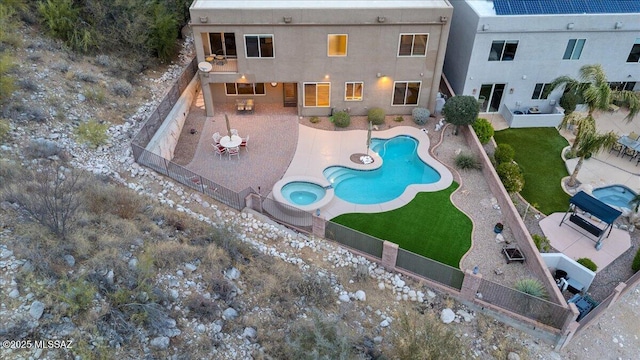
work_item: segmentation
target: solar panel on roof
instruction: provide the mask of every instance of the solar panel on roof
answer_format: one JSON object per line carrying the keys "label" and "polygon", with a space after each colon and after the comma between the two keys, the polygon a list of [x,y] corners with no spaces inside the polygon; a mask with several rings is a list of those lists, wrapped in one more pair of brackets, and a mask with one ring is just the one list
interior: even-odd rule
{"label": "solar panel on roof", "polygon": [[640,13],[640,0],[494,0],[494,7],[497,15],[529,15],[552,14],[583,14],[606,13]]}

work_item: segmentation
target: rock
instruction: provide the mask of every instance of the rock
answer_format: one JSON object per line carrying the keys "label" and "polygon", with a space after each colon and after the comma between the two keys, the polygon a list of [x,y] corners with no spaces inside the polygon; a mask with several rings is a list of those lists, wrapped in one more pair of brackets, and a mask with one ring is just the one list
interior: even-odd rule
{"label": "rock", "polygon": [[366,293],[362,290],[357,290],[355,294],[355,298],[359,301],[366,301]]}
{"label": "rock", "polygon": [[113,285],[114,283],[114,274],[113,270],[109,270],[106,276],[107,283],[110,285]]}
{"label": "rock", "polygon": [[63,258],[65,262],[69,267],[73,267],[75,264],[75,259],[72,255],[68,254],[67,254],[63,256]]}
{"label": "rock", "polygon": [[442,310],[440,318],[443,323],[448,324],[454,321],[455,319],[455,314],[450,308],[446,308]]}
{"label": "rock", "polygon": [[167,349],[169,345],[170,340],[169,337],[163,336],[161,337],[157,337],[151,340],[150,342],[150,346],[157,349]]}
{"label": "rock", "polygon": [[384,327],[388,327],[390,324],[390,322],[386,319],[382,321],[379,325],[384,328]]}
{"label": "rock", "polygon": [[206,326],[203,324],[198,324],[196,328],[196,331],[199,333],[204,333],[206,330]]}
{"label": "rock", "polygon": [[231,268],[225,272],[225,277],[226,277],[230,280],[235,280],[239,278],[240,276],[240,271],[234,267]]}
{"label": "rock", "polygon": [[243,332],[242,337],[244,338],[255,339],[257,335],[257,330],[251,327],[246,327]]}
{"label": "rock", "polygon": [[341,294],[338,299],[339,301],[347,303],[348,302],[350,302],[350,299],[348,294]]}
{"label": "rock", "polygon": [[471,314],[464,310],[458,310],[456,313],[463,318],[465,322],[470,322],[473,318],[473,316]]}
{"label": "rock", "polygon": [[16,289],[14,289],[10,291],[8,295],[10,298],[14,298],[14,299],[18,297],[19,297],[19,291]]}
{"label": "rock", "polygon": [[194,272],[197,268],[197,266],[193,264],[189,263],[188,263],[186,264],[185,265],[185,269],[190,272]]}
{"label": "rock", "polygon": [[376,336],[375,338],[374,336],[373,342],[377,344],[381,344],[383,340],[383,337],[381,336]]}
{"label": "rock", "polygon": [[132,270],[136,270],[138,262],[139,261],[135,258],[133,258],[129,260],[128,265],[129,269]]}
{"label": "rock", "polygon": [[234,309],[230,307],[223,311],[223,319],[227,320],[231,320],[235,319],[238,315],[238,312]]}
{"label": "rock", "polygon": [[510,352],[508,355],[507,359],[510,360],[520,360],[520,356],[516,353],[514,352]]}
{"label": "rock", "polygon": [[380,282],[379,284],[378,282],[378,287],[380,290],[384,290],[385,288],[386,287],[384,282]]}
{"label": "rock", "polygon": [[29,313],[33,318],[37,320],[41,318],[43,314],[44,310],[45,307],[43,303],[39,301],[34,301],[31,305],[29,312]]}
{"label": "rock", "polygon": [[495,238],[496,242],[501,243],[499,242],[504,242],[505,240],[504,241],[504,236],[500,233],[498,234],[497,234]]}

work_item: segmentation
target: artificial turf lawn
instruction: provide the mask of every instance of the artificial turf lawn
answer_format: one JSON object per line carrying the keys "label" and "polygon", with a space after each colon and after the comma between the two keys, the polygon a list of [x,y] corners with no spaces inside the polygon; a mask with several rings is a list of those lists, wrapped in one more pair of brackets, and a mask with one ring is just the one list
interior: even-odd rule
{"label": "artificial turf lawn", "polygon": [[561,189],[561,179],[569,175],[561,156],[562,149],[568,145],[566,139],[559,134],[557,128],[511,128],[495,132],[494,137],[498,144],[509,144],[514,148],[515,152],[514,160],[520,165],[524,172],[525,184],[523,189],[520,193],[526,200],[544,214],[548,215],[555,212],[564,212],[568,208],[570,196]]}
{"label": "artificial turf lawn", "polygon": [[462,257],[469,249],[471,245],[472,221],[451,203],[450,196],[459,186],[455,181],[449,188],[436,192],[419,192],[412,201],[403,207],[383,213],[355,213],[343,214],[331,220],[335,222],[359,231],[397,244],[401,248],[457,268]]}

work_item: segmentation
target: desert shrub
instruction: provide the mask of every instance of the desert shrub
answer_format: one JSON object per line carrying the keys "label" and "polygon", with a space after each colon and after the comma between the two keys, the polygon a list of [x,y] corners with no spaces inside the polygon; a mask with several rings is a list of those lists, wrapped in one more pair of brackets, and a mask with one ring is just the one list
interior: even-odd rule
{"label": "desert shrub", "polygon": [[479,118],[474,122],[472,126],[482,145],[488,143],[494,134],[494,129],[491,123],[487,119],[483,118]]}
{"label": "desert shrub", "polygon": [[18,80],[17,84],[22,90],[34,92],[38,91],[38,87],[36,83],[32,80],[27,78],[23,78],[19,80]]}
{"label": "desert shrub", "polygon": [[366,281],[370,277],[369,273],[369,269],[367,265],[365,264],[358,264],[355,269],[354,274],[354,281],[357,282],[361,282]]}
{"label": "desert shrub", "polygon": [[79,210],[82,204],[80,194],[85,185],[84,172],[74,169],[67,169],[54,163],[40,170],[29,173],[19,188],[12,188],[11,195],[12,199],[21,205],[22,209],[42,225],[46,227],[53,233],[64,238],[70,230],[74,228]]}
{"label": "desert shrub", "polygon": [[508,163],[513,161],[515,155],[515,151],[511,145],[507,144],[498,144],[495,150],[494,155],[495,160],[498,165],[504,163]]}
{"label": "desert shrub", "polygon": [[65,74],[69,71],[70,67],[69,63],[65,62],[67,61],[62,60],[61,62],[58,62],[52,65],[51,66],[52,69],[60,72],[64,74]]}
{"label": "desert shrub", "polygon": [[575,261],[577,262],[588,269],[594,272],[597,271],[597,266],[591,259],[587,258],[579,258],[579,259]]}
{"label": "desert shrub", "polygon": [[548,295],[544,286],[538,279],[530,278],[526,278],[516,281],[514,286],[516,290],[517,290],[535,297],[546,299]]}
{"label": "desert shrub", "polygon": [[433,359],[452,360],[464,358],[463,351],[465,347],[461,340],[456,336],[455,332],[449,329],[438,321],[432,314],[421,316],[402,314],[393,325],[395,330],[391,335],[391,347],[387,348],[388,352],[388,358],[393,359]]}
{"label": "desert shrub", "polygon": [[11,57],[7,55],[2,53],[0,56],[0,103],[4,103],[11,95],[15,90],[15,81],[14,77],[9,74],[16,66],[16,65]]}
{"label": "desert shrub", "polygon": [[566,159],[572,159],[577,157],[577,155],[576,151],[571,149],[572,148],[568,148],[565,152],[564,155]]}
{"label": "desert shrub", "polygon": [[111,64],[111,60],[109,56],[107,55],[102,54],[96,56],[96,63],[101,66],[105,67],[109,67]]}
{"label": "desert shrub", "polygon": [[131,84],[125,80],[122,80],[118,81],[113,85],[111,89],[113,94],[123,97],[128,97],[132,94],[133,90],[133,88]]}
{"label": "desert shrub", "polygon": [[80,142],[88,144],[95,148],[99,146],[107,144],[108,137],[107,130],[109,126],[107,123],[101,123],[94,120],[90,120],[79,125],[75,132]]}
{"label": "desert shrub", "polygon": [[414,122],[419,125],[425,125],[428,120],[430,116],[431,115],[429,110],[425,108],[419,107],[412,109],[412,117]]}
{"label": "desert shrub", "polygon": [[316,359],[350,359],[355,358],[355,353],[352,342],[347,330],[341,322],[326,318],[319,313],[314,312],[311,317],[311,321],[305,320],[295,326],[290,336],[286,339],[288,358],[309,360]]}
{"label": "desert shrub", "polygon": [[25,153],[31,158],[47,158],[58,155],[62,152],[62,148],[59,147],[56,142],[42,138],[37,139],[33,140],[27,145]]}
{"label": "desert shrub", "polygon": [[638,249],[632,263],[632,269],[634,273],[639,271],[640,269],[640,249]]}
{"label": "desert shrub", "polygon": [[197,293],[193,293],[182,303],[191,311],[191,316],[204,319],[210,321],[216,320],[216,317],[220,315],[220,308],[218,302],[214,302],[213,300],[205,298],[203,295]]}
{"label": "desert shrub", "polygon": [[376,107],[375,107],[368,110],[368,121],[372,123],[374,125],[380,125],[384,123],[385,121],[385,114],[386,116],[384,109]]}
{"label": "desert shrub", "polygon": [[93,103],[100,104],[104,104],[106,101],[106,96],[104,90],[101,88],[97,88],[90,87],[92,88],[86,88],[83,92],[83,94],[88,101]]}
{"label": "desert shrub", "polygon": [[345,111],[339,111],[333,114],[333,121],[335,126],[342,128],[348,127],[350,124],[350,114]]}
{"label": "desert shrub", "polygon": [[84,82],[91,83],[97,83],[98,81],[98,77],[90,73],[80,72],[76,73],[74,73],[74,77],[79,80]]}
{"label": "desert shrub", "polygon": [[482,168],[482,164],[476,159],[476,157],[470,154],[462,153],[461,153],[456,156],[455,160],[455,164],[457,168],[462,169],[480,169]]}
{"label": "desert shrub", "polygon": [[570,91],[563,94],[559,101],[559,105],[565,110],[565,116],[570,114],[574,111],[575,111],[577,105],[580,100],[580,96],[571,91]]}
{"label": "desert shrub", "polygon": [[10,125],[9,120],[0,118],[0,143],[2,142],[9,137]]}
{"label": "desert shrub", "polygon": [[551,248],[549,240],[547,237],[537,234],[533,234],[532,237],[535,244],[537,248],[540,252],[548,252]]}
{"label": "desert shrub", "polygon": [[525,183],[524,176],[520,168],[517,164],[512,162],[505,163],[499,164],[496,170],[505,188],[509,193],[513,193],[520,192],[523,188]]}
{"label": "desert shrub", "polygon": [[314,124],[318,123],[320,122],[320,118],[317,116],[312,116],[309,121]]}
{"label": "desert shrub", "polygon": [[327,277],[323,277],[311,275],[303,275],[301,278],[291,282],[293,293],[298,296],[303,297],[307,304],[320,308],[326,307],[334,302],[335,295]]}
{"label": "desert shrub", "polygon": [[58,281],[55,290],[56,290],[55,294],[57,298],[65,303],[69,306],[66,311],[69,316],[73,316],[80,312],[83,312],[89,309],[97,292],[96,287],[85,279],[81,277],[77,279],[66,279]]}
{"label": "desert shrub", "polygon": [[127,188],[118,186],[104,185],[95,184],[85,191],[85,200],[89,211],[97,215],[108,214],[113,214],[123,219],[130,220],[134,219],[141,210],[142,200],[131,190]]}
{"label": "desert shrub", "polygon": [[42,18],[46,29],[47,29],[52,36],[57,37],[65,41],[67,41],[71,39],[75,30],[80,22],[80,9],[76,6],[72,0],[47,0],[38,3],[38,11]]}
{"label": "desert shrub", "polygon": [[398,116],[394,118],[394,121],[399,122],[403,122],[404,120],[403,116]]}

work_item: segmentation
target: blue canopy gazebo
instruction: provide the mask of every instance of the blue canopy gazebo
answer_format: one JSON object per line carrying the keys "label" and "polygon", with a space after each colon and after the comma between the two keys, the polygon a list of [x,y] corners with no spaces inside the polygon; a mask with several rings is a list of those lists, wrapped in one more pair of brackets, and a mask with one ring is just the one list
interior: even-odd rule
{"label": "blue canopy gazebo", "polygon": [[[580,191],[571,198],[569,208],[565,214],[559,226],[563,224],[569,214],[569,221],[574,224],[593,235],[597,237],[595,248],[600,251],[602,245],[602,241],[605,233],[609,236],[613,227],[613,223],[623,213],[596,198],[591,196],[583,191]],[[577,208],[585,212],[598,219],[606,224],[604,228],[597,226],[586,218],[581,216],[577,212]]]}

